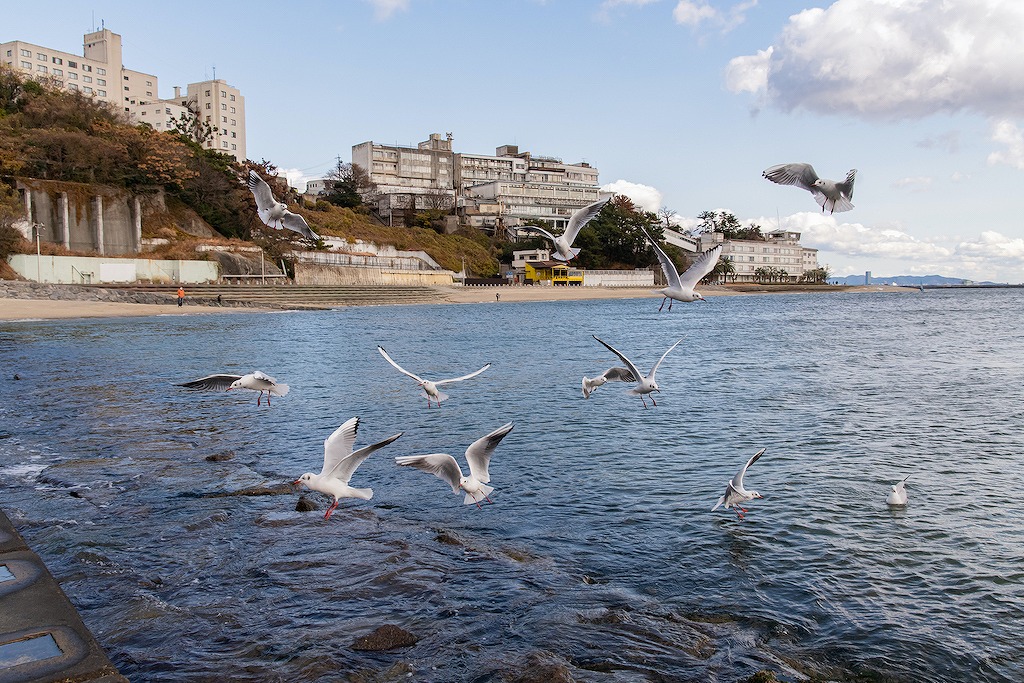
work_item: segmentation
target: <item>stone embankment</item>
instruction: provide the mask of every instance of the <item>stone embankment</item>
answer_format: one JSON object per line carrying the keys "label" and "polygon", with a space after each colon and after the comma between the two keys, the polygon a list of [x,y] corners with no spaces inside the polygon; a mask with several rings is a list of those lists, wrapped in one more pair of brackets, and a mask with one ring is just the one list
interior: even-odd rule
{"label": "stone embankment", "polygon": [[[443,303],[447,299],[439,289],[425,286],[302,286],[286,284],[246,285],[233,284],[219,285],[186,285],[186,305],[195,305],[293,310],[298,309],[329,309],[343,306],[433,303]],[[64,285],[8,281],[0,281],[0,298],[88,301],[102,301],[124,303],[171,304],[176,300],[177,285],[134,285],[112,286]]]}

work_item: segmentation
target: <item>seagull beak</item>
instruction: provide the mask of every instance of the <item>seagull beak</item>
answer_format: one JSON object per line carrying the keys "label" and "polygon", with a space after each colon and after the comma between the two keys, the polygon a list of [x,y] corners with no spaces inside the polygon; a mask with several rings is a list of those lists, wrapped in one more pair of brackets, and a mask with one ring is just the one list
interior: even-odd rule
{"label": "seagull beak", "polygon": [[301,484],[301,479],[298,479],[292,482],[293,487]]}

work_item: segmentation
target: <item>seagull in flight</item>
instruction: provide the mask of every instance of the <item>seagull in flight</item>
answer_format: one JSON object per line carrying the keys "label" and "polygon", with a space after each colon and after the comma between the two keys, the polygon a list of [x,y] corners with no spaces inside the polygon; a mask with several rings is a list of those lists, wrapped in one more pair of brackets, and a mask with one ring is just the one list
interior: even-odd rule
{"label": "seagull in flight", "polygon": [[744,514],[748,511],[740,505],[756,498],[764,498],[757,491],[747,491],[743,486],[743,478],[747,469],[759,459],[766,449],[762,449],[752,456],[728,483],[725,492],[718,500],[712,510],[713,511],[720,506],[727,508],[735,508],[739,519],[743,519]]}
{"label": "seagull in flight", "polygon": [[[644,395],[650,395],[654,392],[661,392],[660,388],[657,383],[655,377],[657,370],[666,357],[683,339],[680,339],[670,346],[653,367],[648,375],[644,376],[635,365],[623,354],[593,334],[594,339],[606,347],[621,359],[625,363],[627,371],[637,380],[637,386],[629,389],[627,393],[640,396],[646,410],[647,406]],[[656,402],[652,394],[652,404],[656,406]]]}
{"label": "seagull in flight", "polygon": [[480,508],[480,502],[484,500],[490,503],[489,494],[495,490],[488,485],[490,479],[488,469],[491,456],[500,442],[514,428],[514,423],[510,422],[472,443],[466,451],[465,456],[470,472],[469,476],[464,476],[458,463],[453,456],[443,453],[424,455],[396,457],[396,463],[401,466],[409,466],[433,474],[450,485],[456,495],[460,489],[465,493],[464,504],[475,504]]}
{"label": "seagull in flight", "polygon": [[249,169],[247,184],[255,199],[260,220],[268,226],[278,230],[287,229],[297,233],[310,240],[319,240],[320,236],[311,229],[302,216],[288,210],[286,204],[276,201],[270,187],[255,171]]}
{"label": "seagull in flight", "polygon": [[403,433],[396,434],[384,440],[353,452],[354,443],[359,424],[359,417],[353,417],[344,423],[324,441],[324,463],[320,474],[308,472],[293,482],[293,485],[303,485],[312,490],[333,496],[333,503],[328,507],[324,519],[327,520],[338,506],[340,498],[357,498],[368,500],[374,495],[371,488],[353,488],[349,484],[352,475],[359,465],[373,452],[397,440]]}
{"label": "seagull in flight", "polygon": [[562,235],[557,237],[543,228],[528,225],[519,227],[520,231],[534,232],[540,234],[552,242],[556,251],[552,258],[562,261],[568,262],[580,252],[580,248],[573,248],[572,245],[581,229],[590,221],[598,215],[611,198],[609,195],[574,212],[570,218],[568,225]]}
{"label": "seagull in flight", "polygon": [[234,389],[246,389],[260,392],[258,398],[257,403],[258,407],[265,392],[269,407],[271,394],[283,397],[289,392],[289,386],[285,384],[280,384],[273,378],[260,371],[255,371],[246,375],[216,374],[176,385],[194,390],[223,391]]}
{"label": "seagull in flight", "polygon": [[658,244],[644,231],[645,235],[652,246],[656,254],[666,278],[668,286],[658,291],[664,297],[659,309],[659,313],[668,299],[670,312],[672,307],[672,300],[678,300],[682,302],[705,301],[704,297],[693,289],[697,283],[715,268],[721,254],[723,245],[719,244],[701,254],[681,276],[674,264]]}
{"label": "seagull in flight", "polygon": [[762,175],[767,179],[780,185],[794,185],[811,192],[815,200],[822,208],[822,212],[828,209],[830,213],[847,211],[853,208],[852,199],[856,169],[849,171],[844,182],[839,182],[820,178],[810,164],[802,163],[787,163],[773,166],[765,170]]}
{"label": "seagull in flight", "polygon": [[488,363],[481,368],[469,374],[456,378],[432,381],[424,379],[406,370],[396,363],[387,353],[384,348],[378,345],[377,349],[382,356],[393,366],[402,373],[416,381],[423,391],[423,395],[427,398],[428,408],[430,407],[430,401],[434,400],[439,408],[440,402],[449,398],[448,394],[438,390],[438,386],[454,382],[462,381],[477,376],[489,368],[492,364]]}
{"label": "seagull in flight", "polygon": [[908,502],[908,496],[905,487],[905,483],[909,476],[909,475],[902,480],[891,487],[891,491],[887,496],[886,503],[891,506],[906,506]]}
{"label": "seagull in flight", "polygon": [[582,392],[585,399],[589,399],[590,394],[594,392],[599,387],[610,381],[615,382],[635,382],[636,378],[628,368],[622,367],[611,367],[599,376],[593,378],[589,378],[585,376],[582,379]]}

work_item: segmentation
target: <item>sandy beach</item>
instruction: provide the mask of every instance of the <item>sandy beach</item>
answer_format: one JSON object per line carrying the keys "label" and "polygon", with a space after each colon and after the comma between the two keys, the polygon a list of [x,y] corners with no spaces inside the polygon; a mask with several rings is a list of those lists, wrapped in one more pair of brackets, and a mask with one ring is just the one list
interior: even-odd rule
{"label": "sandy beach", "polygon": [[[169,316],[202,314],[255,312],[269,309],[192,305],[187,303],[181,309],[174,304],[150,304],[103,301],[0,298],[0,321],[82,318],[129,317],[163,315]],[[528,286],[509,287],[484,286],[480,287],[438,287],[447,303],[504,303],[573,300],[643,298],[658,299],[662,296],[652,288],[557,287]],[[883,285],[832,287],[769,287],[749,285],[710,285],[699,290],[707,297],[761,294],[871,292],[895,291],[912,292],[916,289]]]}

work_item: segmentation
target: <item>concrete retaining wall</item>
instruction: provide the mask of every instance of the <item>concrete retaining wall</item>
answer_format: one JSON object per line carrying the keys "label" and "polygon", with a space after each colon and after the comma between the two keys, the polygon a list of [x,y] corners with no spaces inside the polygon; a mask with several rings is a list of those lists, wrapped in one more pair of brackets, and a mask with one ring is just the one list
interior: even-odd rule
{"label": "concrete retaining wall", "polygon": [[21,276],[32,281],[65,284],[89,284],[127,282],[179,283],[197,284],[217,281],[219,277],[218,263],[210,261],[139,259],[123,258],[79,257],[17,254],[8,258],[9,265]]}
{"label": "concrete retaining wall", "polygon": [[451,271],[435,271],[403,270],[368,267],[344,266],[332,266],[304,263],[295,263],[295,285],[385,285],[428,286],[451,285],[453,281]]}
{"label": "concrete retaining wall", "polygon": [[583,286],[626,287],[653,287],[655,283],[654,272],[648,269],[639,269],[635,270],[584,270]]}

